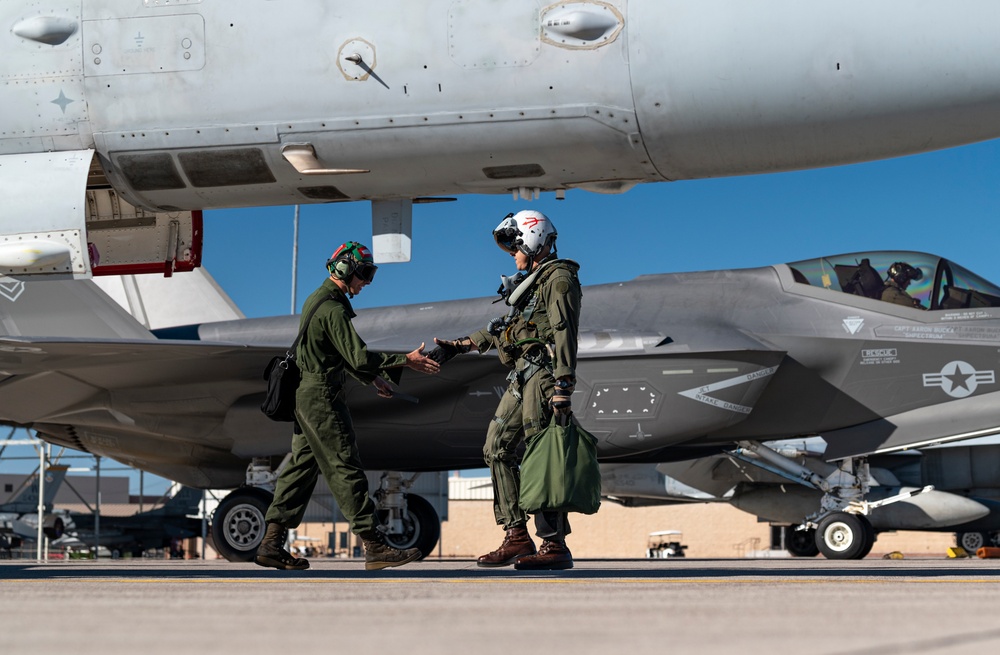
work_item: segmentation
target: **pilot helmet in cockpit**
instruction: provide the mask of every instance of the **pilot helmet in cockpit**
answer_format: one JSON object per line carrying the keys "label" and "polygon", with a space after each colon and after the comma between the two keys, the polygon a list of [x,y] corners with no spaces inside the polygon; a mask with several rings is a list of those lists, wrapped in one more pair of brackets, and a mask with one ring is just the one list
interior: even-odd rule
{"label": "pilot helmet in cockpit", "polygon": [[896,262],[891,265],[888,270],[888,278],[894,281],[900,288],[905,290],[911,282],[922,279],[923,275],[921,270],[910,265],[904,262]]}

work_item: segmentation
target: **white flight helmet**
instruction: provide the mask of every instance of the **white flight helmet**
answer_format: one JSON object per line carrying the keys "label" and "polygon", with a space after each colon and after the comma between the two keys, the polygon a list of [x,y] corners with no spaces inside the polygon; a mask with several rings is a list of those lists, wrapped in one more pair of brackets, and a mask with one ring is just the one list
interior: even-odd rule
{"label": "white flight helmet", "polygon": [[513,253],[519,250],[533,259],[548,246],[552,246],[552,250],[558,233],[551,221],[543,213],[533,210],[524,210],[514,214],[508,214],[494,230],[493,234],[498,246],[506,252]]}

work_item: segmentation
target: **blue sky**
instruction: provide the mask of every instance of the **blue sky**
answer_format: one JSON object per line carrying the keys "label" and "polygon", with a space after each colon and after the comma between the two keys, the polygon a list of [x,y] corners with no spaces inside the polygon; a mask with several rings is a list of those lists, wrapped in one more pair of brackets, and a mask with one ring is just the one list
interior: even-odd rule
{"label": "blue sky", "polygon": [[[996,253],[1000,207],[1000,142],[995,141],[938,152],[851,166],[768,175],[644,185],[617,196],[570,190],[563,202],[546,193],[538,201],[513,200],[511,196],[460,196],[456,202],[414,206],[412,262],[381,266],[376,281],[353,301],[358,308],[494,295],[501,274],[513,273],[513,260],[496,248],[490,231],[509,212],[529,208],[544,211],[559,228],[559,255],[580,261],[583,284],[619,281],[650,273],[751,267],[869,249],[922,250],[948,257],[990,280],[1000,282],[1000,265]],[[266,316],[290,312],[293,207],[205,211],[204,265],[249,317]],[[371,245],[368,202],[301,206],[298,287],[298,306],[325,277],[325,261],[340,242],[353,239]]]}
{"label": "blue sky", "polygon": [[[412,262],[381,266],[375,282],[353,300],[356,308],[494,295],[501,274],[513,274],[513,260],[494,245],[490,232],[508,212],[529,208],[544,211],[559,228],[559,255],[579,261],[584,285],[626,280],[641,274],[752,267],[862,250],[919,250],[948,257],[992,282],[1000,282],[1000,260],[997,256],[1000,210],[1000,140],[931,153],[863,164],[799,172],[638,186],[623,195],[602,195],[572,190],[562,202],[545,193],[538,201],[513,200],[511,196],[462,196],[455,202],[414,206]],[[250,318],[282,314],[291,311],[293,211],[292,206],[205,211],[204,266]],[[368,202],[302,206],[300,216],[298,306],[326,276],[324,263],[339,243],[353,239],[371,245]],[[3,461],[0,472],[31,471],[31,463]],[[165,484],[147,476],[146,492],[160,492]],[[103,466],[108,475],[123,475],[111,461]],[[138,475],[132,475],[132,492],[138,492]]]}

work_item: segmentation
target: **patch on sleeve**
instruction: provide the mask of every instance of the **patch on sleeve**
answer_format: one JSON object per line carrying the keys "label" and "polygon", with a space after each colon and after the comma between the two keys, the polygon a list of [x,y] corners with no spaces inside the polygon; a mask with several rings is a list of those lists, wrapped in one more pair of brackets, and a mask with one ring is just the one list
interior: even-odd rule
{"label": "patch on sleeve", "polygon": [[558,279],[554,285],[554,289],[557,293],[561,294],[565,294],[569,292],[570,286],[568,281],[563,279]]}

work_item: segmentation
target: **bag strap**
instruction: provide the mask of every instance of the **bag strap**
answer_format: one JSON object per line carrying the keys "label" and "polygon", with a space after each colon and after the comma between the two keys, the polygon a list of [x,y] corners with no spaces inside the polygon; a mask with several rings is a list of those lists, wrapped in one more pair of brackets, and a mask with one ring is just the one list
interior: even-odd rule
{"label": "bag strap", "polygon": [[308,315],[294,342],[286,353],[287,357],[294,357],[297,347],[309,325],[313,317],[322,304],[328,300],[335,300],[334,294],[329,294],[320,300],[313,308]]}

